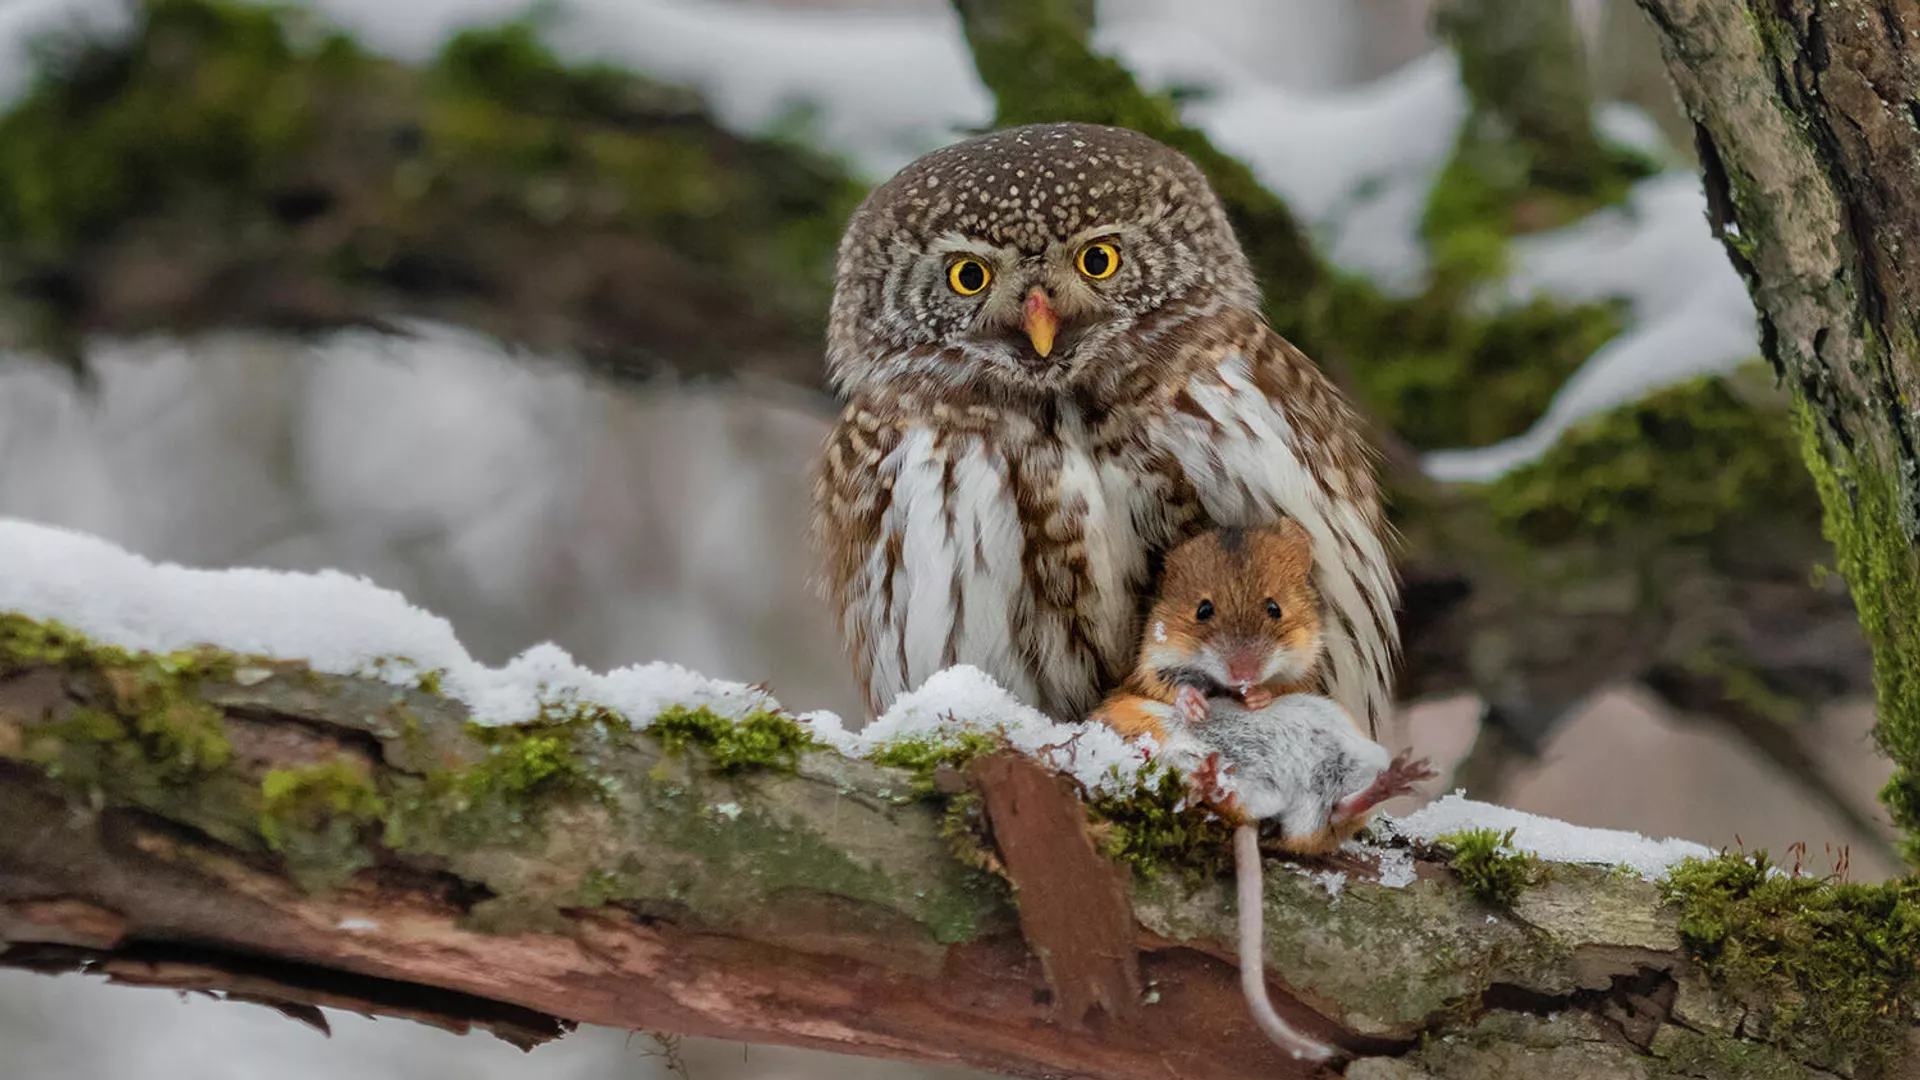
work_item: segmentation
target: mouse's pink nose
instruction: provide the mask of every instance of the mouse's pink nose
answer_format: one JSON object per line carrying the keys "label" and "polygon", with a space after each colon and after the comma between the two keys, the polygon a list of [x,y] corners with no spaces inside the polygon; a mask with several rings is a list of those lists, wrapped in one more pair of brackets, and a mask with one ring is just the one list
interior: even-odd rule
{"label": "mouse's pink nose", "polygon": [[1228,682],[1236,687],[1260,681],[1265,658],[1262,651],[1253,647],[1241,647],[1229,652],[1226,657]]}

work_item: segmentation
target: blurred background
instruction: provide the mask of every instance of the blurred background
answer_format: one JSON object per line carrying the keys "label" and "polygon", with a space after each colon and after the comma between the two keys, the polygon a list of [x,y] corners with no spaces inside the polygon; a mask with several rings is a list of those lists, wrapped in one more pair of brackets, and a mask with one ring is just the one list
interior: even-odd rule
{"label": "blurred background", "polygon": [[[1779,851],[1803,841],[1817,870],[1845,847],[1855,879],[1883,878],[1897,865],[1874,794],[1890,770],[1872,748],[1867,654],[1827,549],[1785,401],[1759,356],[1749,299],[1709,225],[1686,120],[1671,101],[1653,34],[1630,0],[1128,0],[985,3],[976,0],[324,0],[269,8],[235,0],[0,0],[0,513],[96,532],[147,556],[201,566],[336,567],[366,576],[451,619],[474,654],[495,662],[548,639],[597,668],[660,659],[772,688],[790,708],[859,712],[837,645],[807,586],[807,468],[834,410],[822,385],[818,345],[839,227],[865,190],[920,153],[995,123],[1114,111],[1204,135],[1234,212],[1268,286],[1272,317],[1343,383],[1378,424],[1407,561],[1408,704],[1389,740],[1432,755],[1446,789],[1588,824]],[[490,1039],[335,1013],[331,1039],[258,1008],[0,970],[0,1078],[284,1077],[648,1077],[681,1060],[694,1078],[936,1075],[934,1070],[694,1039],[668,1054],[648,1036],[591,1028],[526,1055]],[[1034,34],[1064,38],[1068,62],[1028,63]]]}

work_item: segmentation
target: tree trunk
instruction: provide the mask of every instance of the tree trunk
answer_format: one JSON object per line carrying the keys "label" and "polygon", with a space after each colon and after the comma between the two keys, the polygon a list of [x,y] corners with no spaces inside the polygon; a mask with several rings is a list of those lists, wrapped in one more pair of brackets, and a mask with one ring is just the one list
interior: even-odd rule
{"label": "tree trunk", "polygon": [[1640,0],[1660,31],[1669,68],[1695,126],[1714,227],[1756,299],[1764,353],[1797,399],[1808,459],[1825,505],[1827,530],[1875,655],[1880,743],[1898,767],[1882,796],[1911,838],[1920,826],[1920,494],[1920,371],[1915,316],[1920,310],[1920,116],[1915,105],[1920,86],[1920,5],[1908,0],[1742,0]]}
{"label": "tree trunk", "polygon": [[[666,713],[645,734],[601,709],[522,727],[480,728],[439,694],[207,650],[156,657],[91,646],[10,615],[0,639],[0,963],[51,972],[85,968],[127,983],[220,991],[323,1025],[322,1005],[486,1029],[525,1046],[584,1022],[984,1068],[1014,1075],[1113,1078],[1304,1076],[1253,1028],[1236,982],[1231,891],[1196,846],[1136,879],[1097,854],[1086,811],[1059,779],[1025,756],[990,753],[942,786],[979,791],[993,846],[984,849],[909,773],[814,750],[781,767],[741,768],[721,730],[703,750],[668,750]],[[1598,867],[1554,865],[1551,880],[1500,903],[1477,899],[1446,866],[1421,860],[1403,888],[1377,882],[1375,856],[1349,855],[1322,866],[1267,865],[1267,965],[1283,1012],[1354,1054],[1349,1077],[1483,1077],[1524,1058],[1526,1077],[1698,1076],[1698,1062],[1736,1058],[1799,1077],[1814,1071],[1747,1035],[1766,995],[1728,996],[1696,968],[1656,887]]]}

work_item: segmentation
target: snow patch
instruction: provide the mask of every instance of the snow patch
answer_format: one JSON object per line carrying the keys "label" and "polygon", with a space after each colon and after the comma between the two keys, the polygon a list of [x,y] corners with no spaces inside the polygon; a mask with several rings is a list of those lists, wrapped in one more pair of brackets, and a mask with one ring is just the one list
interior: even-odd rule
{"label": "snow patch", "polygon": [[1473,801],[1456,791],[1402,818],[1380,817],[1378,827],[1385,833],[1413,842],[1429,843],[1446,834],[1472,829],[1515,830],[1511,846],[1547,861],[1628,867],[1648,882],[1661,878],[1672,866],[1689,857],[1710,858],[1716,853],[1698,843],[1677,839],[1654,840],[1636,833],[1581,826],[1500,806]]}
{"label": "snow patch", "polygon": [[[1104,724],[1092,721],[1061,724],[1018,700],[978,668],[962,665],[938,672],[913,691],[900,695],[882,716],[848,743],[862,756],[882,745],[916,737],[940,738],[969,732],[1004,736],[1012,747],[1071,775],[1095,793],[1130,789],[1154,747],[1150,739],[1129,742]],[[833,743],[834,735],[822,739]]]}
{"label": "snow patch", "polygon": [[[1403,888],[1413,883],[1417,876],[1414,859],[1411,852],[1403,848],[1383,846],[1356,837],[1343,843],[1339,849],[1342,853],[1375,861],[1375,879],[1379,885],[1390,888]],[[1383,816],[1375,821],[1387,820]]]}
{"label": "snow patch", "polygon": [[1516,302],[1540,293],[1575,302],[1624,297],[1630,308],[1628,329],[1592,355],[1556,394],[1543,417],[1521,436],[1484,448],[1434,452],[1424,460],[1426,472],[1440,481],[1486,483],[1539,459],[1570,428],[1589,417],[1633,401],[1659,389],[1696,376],[1724,373],[1759,355],[1754,313],[1746,286],[1705,224],[1706,201],[1698,176],[1673,171],[1636,183],[1626,205],[1598,212],[1569,227],[1513,241],[1514,270],[1506,286]]}
{"label": "snow patch", "polygon": [[1447,162],[1468,105],[1453,55],[1438,49],[1369,84],[1333,93],[1312,94],[1277,86],[1232,65],[1216,46],[1164,24],[1131,28],[1125,37],[1114,36],[1112,47],[1150,88],[1183,81],[1215,88],[1216,96],[1184,109],[1183,117],[1205,132],[1219,149],[1242,160],[1315,234],[1321,248],[1334,263],[1366,274],[1389,293],[1406,294],[1421,288],[1427,261],[1418,230],[1431,186]]}
{"label": "snow patch", "polygon": [[487,725],[526,722],[546,711],[591,703],[614,709],[642,727],[667,706],[704,707],[730,719],[779,706],[769,694],[750,686],[706,678],[677,665],[654,663],[597,673],[582,668],[555,644],[537,645],[497,669],[470,657],[445,619],[414,607],[399,593],[339,572],[302,573],[252,569],[210,571],[149,561],[96,537],[15,519],[0,519],[0,610],[62,623],[101,643],[145,652],[165,652],[210,644],[238,653],[305,661],[316,671],[334,675],[375,677],[396,685],[415,685],[426,672],[439,671],[443,692],[467,705],[476,720]]}
{"label": "snow patch", "polygon": [[[465,704],[483,724],[515,724],[589,705],[613,708],[640,729],[670,706],[700,707],[732,719],[781,706],[764,690],[704,676],[677,665],[651,662],[600,673],[583,668],[556,644],[536,644],[497,669],[471,658],[446,620],[413,606],[399,593],[337,571],[309,573],[256,569],[206,570],[150,561],[96,537],[23,520],[0,518],[0,611],[63,624],[102,644],[155,654],[204,645],[281,660],[301,660],[320,673],[377,678],[401,686],[417,685],[424,674],[438,670],[442,693]],[[882,718],[855,734],[832,712],[805,713],[796,718],[839,752],[857,757],[904,738],[975,732],[1002,735],[1016,748],[1067,772],[1095,791],[1130,788],[1152,746],[1151,740],[1130,742],[1095,721],[1061,725],[1016,699],[980,670],[962,665],[937,673],[916,690],[900,696]]]}
{"label": "snow patch", "polygon": [[1348,880],[1347,874],[1341,871],[1327,870],[1316,871],[1296,866],[1295,871],[1324,888],[1331,898],[1337,901]]}

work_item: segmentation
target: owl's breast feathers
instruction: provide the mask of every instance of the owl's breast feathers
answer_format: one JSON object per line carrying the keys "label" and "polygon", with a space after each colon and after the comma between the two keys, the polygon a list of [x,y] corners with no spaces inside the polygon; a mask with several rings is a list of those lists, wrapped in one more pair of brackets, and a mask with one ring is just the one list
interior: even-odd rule
{"label": "owl's breast feathers", "polygon": [[881,712],[893,697],[956,662],[979,666],[1016,696],[1061,719],[1081,719],[1129,668],[1159,553],[1202,526],[1262,524],[1283,515],[1299,519],[1313,539],[1317,583],[1328,602],[1328,692],[1370,724],[1390,705],[1394,589],[1371,462],[1350,412],[1317,367],[1251,315],[1230,317],[1183,352],[1164,378],[1133,397],[1092,407],[1061,401],[1022,407],[895,394],[856,397],[831,435],[816,486],[815,536],[823,558],[824,582],[872,709]]}

